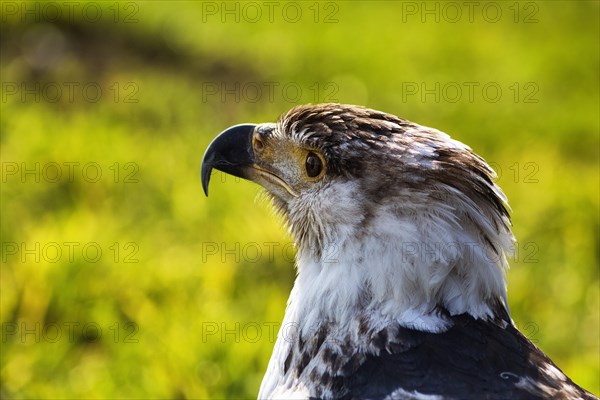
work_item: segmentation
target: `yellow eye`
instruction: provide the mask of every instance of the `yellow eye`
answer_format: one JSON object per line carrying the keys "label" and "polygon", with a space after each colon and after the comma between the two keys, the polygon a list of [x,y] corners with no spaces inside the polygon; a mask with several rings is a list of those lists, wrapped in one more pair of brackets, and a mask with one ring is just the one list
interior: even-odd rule
{"label": "yellow eye", "polygon": [[314,152],[310,151],[307,155],[305,163],[305,167],[308,177],[314,178],[319,176],[323,170],[323,162],[321,158]]}
{"label": "yellow eye", "polygon": [[260,137],[256,134],[255,134],[252,139],[253,141],[253,146],[256,151],[261,152],[264,148],[265,146],[263,142]]}

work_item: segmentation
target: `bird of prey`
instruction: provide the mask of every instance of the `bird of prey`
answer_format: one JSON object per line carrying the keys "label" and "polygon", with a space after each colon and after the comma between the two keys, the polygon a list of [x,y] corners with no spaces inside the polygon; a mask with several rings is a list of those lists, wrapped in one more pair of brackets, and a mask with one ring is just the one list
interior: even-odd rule
{"label": "bird of prey", "polygon": [[236,125],[222,132],[209,146],[202,161],[201,180],[206,193],[213,168],[261,184],[288,226],[297,247],[297,276],[286,309],[284,320],[257,398],[261,399],[541,399],[598,399],[571,381],[553,362],[515,327],[509,312],[506,290],[507,258],[515,249],[506,196],[494,182],[495,172],[467,146],[441,132],[386,113],[358,106],[329,103],[294,107],[273,123]]}

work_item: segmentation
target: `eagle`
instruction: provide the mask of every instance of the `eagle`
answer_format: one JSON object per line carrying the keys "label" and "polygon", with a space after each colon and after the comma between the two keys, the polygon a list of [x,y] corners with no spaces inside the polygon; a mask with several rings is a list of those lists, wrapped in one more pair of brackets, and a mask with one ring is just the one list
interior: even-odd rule
{"label": "eagle", "polygon": [[297,273],[284,318],[257,398],[266,399],[598,399],[574,383],[550,359],[516,328],[508,308],[506,281],[507,260],[514,252],[515,240],[512,233],[507,198],[496,182],[493,169],[467,146],[442,132],[381,111],[354,105],[330,103],[295,106],[273,123],[235,125],[223,131],[209,145],[202,160],[201,179],[206,196],[213,168],[260,184],[294,237]]}

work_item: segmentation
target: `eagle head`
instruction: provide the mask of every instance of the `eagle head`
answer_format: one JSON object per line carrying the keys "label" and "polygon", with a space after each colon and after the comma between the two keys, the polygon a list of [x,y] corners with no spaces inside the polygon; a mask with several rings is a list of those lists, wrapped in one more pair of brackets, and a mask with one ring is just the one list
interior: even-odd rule
{"label": "eagle head", "polygon": [[439,331],[447,328],[444,313],[452,315],[468,313],[477,318],[508,318],[505,277],[506,255],[514,250],[506,197],[494,182],[495,174],[485,161],[468,147],[436,129],[428,128],[387,113],[353,105],[331,104],[299,105],[283,115],[274,123],[236,125],[222,132],[207,148],[202,165],[202,182],[206,194],[212,168],[256,182],[264,187],[277,210],[281,212],[297,246],[298,275],[288,310],[294,308],[295,318],[313,327],[323,321],[351,321],[355,315],[378,315],[379,320],[391,320],[429,331]]}

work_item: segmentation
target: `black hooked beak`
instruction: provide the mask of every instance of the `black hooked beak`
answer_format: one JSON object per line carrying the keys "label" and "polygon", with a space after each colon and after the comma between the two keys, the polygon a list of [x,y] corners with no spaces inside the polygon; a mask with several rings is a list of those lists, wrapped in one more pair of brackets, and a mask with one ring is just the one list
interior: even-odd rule
{"label": "black hooked beak", "polygon": [[240,124],[229,128],[220,133],[209,145],[204,155],[201,168],[201,173],[202,187],[207,197],[208,195],[208,187],[212,170],[213,168],[232,175],[243,178],[247,178],[247,174],[248,168],[252,166],[255,160],[252,145],[252,140],[255,124]]}

